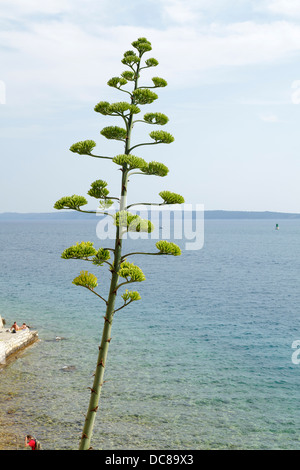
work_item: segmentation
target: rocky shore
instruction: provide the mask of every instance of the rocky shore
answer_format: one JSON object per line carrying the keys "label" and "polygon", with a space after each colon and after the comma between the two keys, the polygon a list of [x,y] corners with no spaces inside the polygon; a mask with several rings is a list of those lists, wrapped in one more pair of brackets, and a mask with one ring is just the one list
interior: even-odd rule
{"label": "rocky shore", "polygon": [[8,360],[15,358],[16,353],[30,345],[38,340],[38,332],[29,328],[12,332],[9,328],[5,328],[1,316],[0,317],[0,367],[5,366]]}
{"label": "rocky shore", "polygon": [[[3,324],[1,316],[0,317],[0,369],[4,367],[18,357],[18,353],[24,350],[25,348],[38,341],[38,332],[27,328],[23,330],[19,330],[13,333],[7,328]],[[13,429],[11,427],[5,420],[5,416],[1,416],[1,409],[0,411],[0,450],[14,450],[17,448],[23,448],[23,442],[16,442],[16,436]]]}

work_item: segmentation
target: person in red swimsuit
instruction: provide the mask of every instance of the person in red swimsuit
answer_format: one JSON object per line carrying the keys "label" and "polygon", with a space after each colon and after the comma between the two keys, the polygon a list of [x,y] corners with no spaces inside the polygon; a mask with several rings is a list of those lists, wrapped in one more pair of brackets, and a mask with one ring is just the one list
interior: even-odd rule
{"label": "person in red swimsuit", "polygon": [[25,447],[31,447],[32,450],[35,450],[36,445],[36,441],[34,439],[31,435],[27,435],[25,438]]}

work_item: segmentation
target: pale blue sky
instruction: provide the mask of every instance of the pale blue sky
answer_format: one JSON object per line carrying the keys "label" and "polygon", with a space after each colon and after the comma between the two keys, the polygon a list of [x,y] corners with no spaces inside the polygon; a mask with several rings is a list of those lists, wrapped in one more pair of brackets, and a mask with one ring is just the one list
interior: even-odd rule
{"label": "pale blue sky", "polygon": [[[144,159],[163,161],[171,171],[166,178],[136,176],[129,184],[129,201],[158,202],[158,192],[165,189],[181,193],[189,204],[203,204],[206,209],[300,212],[299,156],[300,81],[300,2],[296,0],[150,0],[142,1],[98,0],[1,0],[0,25],[0,102],[3,102],[3,83],[5,87],[5,104],[0,104],[0,143],[1,165],[0,188],[0,212],[52,212],[54,202],[62,196],[76,194],[86,195],[92,181],[100,178],[108,181],[112,197],[119,193],[119,174],[115,165],[107,161],[77,156],[68,150],[73,143],[87,139],[96,140],[99,154],[115,155],[123,152],[122,143],[107,140],[98,133],[104,127],[119,123],[93,112],[94,105],[101,100],[122,101],[125,95],[107,86],[107,80],[127,69],[120,61],[124,51],[131,49],[131,42],[142,35],[152,42],[153,51],[147,56],[158,58],[159,66],[144,75],[146,84],[152,76],[160,76],[168,80],[168,87],[158,90],[159,99],[149,106],[143,107],[142,112],[158,111],[168,115],[170,121],[163,129],[172,133],[175,138],[174,144],[140,148],[138,155]],[[135,128],[136,142],[148,140],[147,133],[154,129],[141,124]]]}

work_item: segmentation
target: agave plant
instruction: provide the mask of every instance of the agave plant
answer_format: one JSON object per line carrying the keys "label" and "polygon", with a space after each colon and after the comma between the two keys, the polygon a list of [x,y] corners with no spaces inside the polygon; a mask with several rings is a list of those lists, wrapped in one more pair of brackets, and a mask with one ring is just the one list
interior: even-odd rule
{"label": "agave plant", "polygon": [[[113,217],[116,232],[114,248],[95,248],[92,242],[81,242],[64,250],[62,259],[79,259],[92,262],[96,266],[108,265],[111,276],[110,288],[106,298],[96,290],[98,284],[96,275],[83,270],[73,281],[75,285],[83,287],[99,297],[105,304],[104,323],[94,376],[87,413],[79,446],[80,451],[91,448],[91,439],[103,383],[108,351],[111,340],[111,330],[115,313],[142,297],[138,292],[127,289],[128,284],[143,282],[146,277],[140,268],[126,259],[138,253],[122,254],[123,236],[127,231],[150,232],[154,229],[152,222],[129,212],[129,208],[142,203],[127,205],[128,177],[135,174],[164,177],[168,174],[168,168],[162,163],[155,161],[147,162],[142,158],[132,154],[133,149],[146,145],[169,144],[175,140],[170,133],[160,130],[153,130],[149,135],[152,140],[132,146],[131,141],[134,123],[140,122],[150,125],[166,125],[169,118],[161,113],[145,113],[142,120],[135,117],[142,111],[140,107],[154,102],[159,97],[150,89],[164,87],[168,84],[163,78],[153,77],[151,86],[140,86],[139,81],[142,70],[158,66],[158,61],[152,57],[143,62],[143,56],[152,49],[151,43],[145,38],[140,38],[132,43],[134,50],[126,51],[121,61],[127,68],[119,77],[112,77],[107,84],[128,95],[130,102],[124,101],[112,103],[101,101],[95,106],[94,111],[104,116],[120,117],[123,127],[113,126],[106,127],[99,132],[106,138],[123,142],[123,153],[113,156],[96,155],[94,151],[96,144],[92,139],[75,143],[69,148],[74,153],[101,159],[107,159],[118,166],[121,171],[120,194],[117,198],[110,196],[106,180],[97,180],[92,183],[88,195],[98,200],[104,214],[110,214],[104,211],[116,201],[119,209]],[[88,202],[84,196],[73,195],[59,199],[54,206],[58,210],[69,209],[87,213],[94,212],[83,208]],[[170,255],[177,256],[182,253],[176,244],[163,240],[156,243],[157,251],[141,254],[150,255]],[[162,201],[153,204],[160,206],[168,204],[181,204],[185,201],[181,195],[168,191],[159,192]],[[119,307],[116,302],[117,298],[124,302]],[[121,293],[123,287],[126,291]]]}

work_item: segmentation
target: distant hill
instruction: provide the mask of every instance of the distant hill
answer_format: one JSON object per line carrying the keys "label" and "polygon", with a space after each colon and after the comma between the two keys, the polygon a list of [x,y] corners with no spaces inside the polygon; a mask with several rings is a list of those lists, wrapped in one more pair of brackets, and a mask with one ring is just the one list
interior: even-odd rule
{"label": "distant hill", "polygon": [[270,211],[261,212],[243,211],[231,211],[215,210],[210,211],[205,211],[205,218],[208,219],[277,219],[275,220],[284,219],[300,219],[300,214],[294,213],[268,212]]}
{"label": "distant hill", "polygon": [[30,220],[60,220],[79,220],[84,218],[89,219],[99,218],[100,217],[93,214],[86,214],[75,211],[56,211],[58,212],[44,213],[13,213],[15,212],[0,213],[0,221],[7,221]]}
{"label": "distant hill", "polygon": [[[12,212],[0,213],[0,221],[32,221],[71,220],[92,219],[99,220],[100,215],[88,214],[72,211],[56,211],[58,212],[44,213],[14,213]],[[272,219],[276,220],[287,219],[300,219],[300,214],[296,213],[271,212],[267,211],[263,212],[253,211],[236,211],[214,210],[209,210],[204,212],[205,219]]]}

